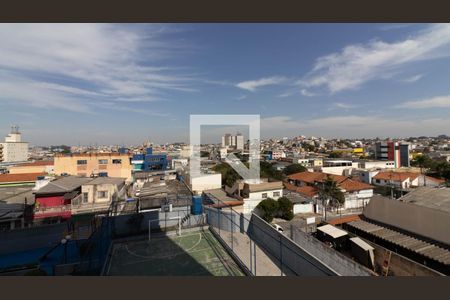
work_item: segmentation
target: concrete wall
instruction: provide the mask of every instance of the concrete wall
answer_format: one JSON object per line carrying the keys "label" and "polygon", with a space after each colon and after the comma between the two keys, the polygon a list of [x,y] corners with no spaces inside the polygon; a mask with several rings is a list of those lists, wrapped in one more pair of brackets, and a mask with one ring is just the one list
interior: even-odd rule
{"label": "concrete wall", "polygon": [[282,264],[282,268],[286,268],[297,275],[302,276],[328,276],[337,275],[336,273],[327,267],[321,262],[303,249],[299,247],[296,243],[280,233],[269,224],[253,213],[249,225],[247,234],[261,247],[277,259],[276,260]]}
{"label": "concrete wall", "polygon": [[450,214],[445,212],[412,204],[409,204],[396,200],[380,198],[376,198],[369,202],[369,203],[364,209],[363,213],[366,218],[370,219],[399,228],[416,234],[442,242],[450,246],[450,236],[449,232],[450,224]]}
{"label": "concrete wall", "polygon": [[[389,276],[443,276],[442,274],[427,267],[413,261],[394,252],[392,252],[389,268]],[[375,270],[376,272],[380,273],[384,262],[384,256],[386,252],[386,249],[376,244],[370,242],[366,240],[363,240],[374,248]]]}
{"label": "concrete wall", "polygon": [[322,262],[328,266],[340,275],[345,276],[370,276],[371,272],[367,269],[333,249],[329,248],[328,246],[311,236],[303,232],[297,228],[291,228],[292,239],[301,247],[313,255]]}
{"label": "concrete wall", "polygon": [[313,203],[303,204],[299,203],[301,204],[294,204],[293,207],[293,212],[294,214],[303,213],[312,213],[313,211]]}

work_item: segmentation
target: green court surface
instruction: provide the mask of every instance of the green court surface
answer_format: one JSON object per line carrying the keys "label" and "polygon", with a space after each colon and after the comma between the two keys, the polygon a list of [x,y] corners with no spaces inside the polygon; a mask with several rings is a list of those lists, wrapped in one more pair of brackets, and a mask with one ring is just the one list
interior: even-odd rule
{"label": "green court surface", "polygon": [[169,236],[156,237],[152,236],[150,241],[147,239],[113,244],[110,260],[106,270],[106,275],[127,275],[160,276],[243,276],[244,274],[238,266],[216,239],[208,230],[201,230],[197,231],[184,233],[180,236],[175,235]]}

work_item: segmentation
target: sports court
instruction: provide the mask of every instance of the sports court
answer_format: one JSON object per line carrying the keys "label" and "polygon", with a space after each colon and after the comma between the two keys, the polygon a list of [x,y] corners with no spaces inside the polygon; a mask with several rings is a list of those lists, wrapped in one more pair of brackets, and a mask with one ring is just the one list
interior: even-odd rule
{"label": "sports court", "polygon": [[112,276],[117,275],[172,276],[244,276],[243,272],[235,262],[228,254],[208,229],[200,229],[195,231],[185,232],[181,235],[173,235],[151,236],[150,240],[147,238],[119,243],[115,243],[112,248],[110,261],[106,267],[106,275]]}

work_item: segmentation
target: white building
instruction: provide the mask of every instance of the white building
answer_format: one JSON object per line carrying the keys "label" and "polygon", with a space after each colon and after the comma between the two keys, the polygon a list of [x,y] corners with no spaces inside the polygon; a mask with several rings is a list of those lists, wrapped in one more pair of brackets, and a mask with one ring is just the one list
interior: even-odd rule
{"label": "white building", "polygon": [[370,161],[361,161],[358,163],[358,167],[362,169],[371,169],[375,168],[384,169],[393,169],[395,168],[395,164],[394,161],[387,161],[377,160],[374,160]]}
{"label": "white building", "polygon": [[223,147],[219,149],[220,153],[220,157],[221,159],[225,159],[228,153],[227,150],[227,148]]}
{"label": "white building", "polygon": [[320,168],[322,172],[330,174],[348,176],[352,174],[352,170],[358,167],[358,163],[357,162],[353,162],[350,160],[325,160]]}
{"label": "white building", "polygon": [[237,149],[238,150],[244,150],[244,137],[242,134],[238,133],[238,134],[234,136],[228,133],[223,136],[222,137],[222,147],[233,147]]}
{"label": "white building", "polygon": [[205,190],[220,189],[222,186],[222,178],[220,173],[216,173],[218,174],[202,174],[201,176],[193,177],[191,179],[191,190],[195,193],[199,195]]}
{"label": "white building", "polygon": [[190,158],[192,150],[192,147],[189,145],[185,146],[184,145],[180,151],[180,158]]}
{"label": "white building", "polygon": [[27,161],[28,157],[28,142],[22,142],[21,138],[21,134],[18,130],[18,126],[11,126],[11,133],[5,137],[5,142],[1,143],[2,148],[2,152],[3,162],[16,162]]}
{"label": "white building", "polygon": [[283,196],[283,183],[280,181],[270,182],[266,179],[262,178],[259,183],[248,183],[241,180],[236,181],[233,187],[224,186],[226,193],[235,197],[243,202],[243,209],[242,213],[246,214],[250,214],[262,200],[269,198],[276,200]]}

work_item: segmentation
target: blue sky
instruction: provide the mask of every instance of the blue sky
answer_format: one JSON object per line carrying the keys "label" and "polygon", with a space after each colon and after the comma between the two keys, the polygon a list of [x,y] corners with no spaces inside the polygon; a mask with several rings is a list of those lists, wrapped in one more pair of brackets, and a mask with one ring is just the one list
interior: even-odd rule
{"label": "blue sky", "polygon": [[[400,137],[424,135],[450,134],[450,24],[138,24],[0,24],[0,134],[6,135],[11,124],[19,124],[26,140],[36,145],[57,144],[138,144],[148,139],[158,143],[189,140],[189,114],[261,114],[261,137],[278,137],[304,135],[332,137]],[[209,131],[207,141],[219,141],[222,131],[216,128]]]}

